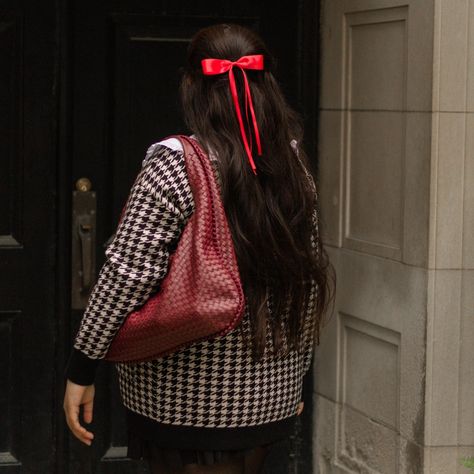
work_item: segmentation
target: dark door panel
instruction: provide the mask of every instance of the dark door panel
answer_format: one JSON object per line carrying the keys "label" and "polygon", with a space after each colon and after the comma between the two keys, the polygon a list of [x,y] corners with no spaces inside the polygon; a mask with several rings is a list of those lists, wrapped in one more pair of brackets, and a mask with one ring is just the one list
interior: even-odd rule
{"label": "dark door panel", "polygon": [[54,360],[55,340],[55,227],[54,204],[55,174],[55,90],[54,86],[55,58],[55,14],[53,2],[44,2],[41,8],[32,2],[28,7],[17,1],[1,1],[0,7],[0,257],[0,473],[34,472],[51,472],[54,468],[54,432],[52,420],[52,393],[55,382]]}

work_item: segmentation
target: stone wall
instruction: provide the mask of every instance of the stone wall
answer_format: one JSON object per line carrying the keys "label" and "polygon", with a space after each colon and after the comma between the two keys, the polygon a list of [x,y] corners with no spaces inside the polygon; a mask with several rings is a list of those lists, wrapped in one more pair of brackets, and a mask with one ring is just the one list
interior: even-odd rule
{"label": "stone wall", "polygon": [[321,68],[319,154],[322,234],[338,276],[335,311],[315,352],[314,473],[469,473],[460,463],[463,456],[474,456],[474,0],[351,0],[324,0],[321,8]]}

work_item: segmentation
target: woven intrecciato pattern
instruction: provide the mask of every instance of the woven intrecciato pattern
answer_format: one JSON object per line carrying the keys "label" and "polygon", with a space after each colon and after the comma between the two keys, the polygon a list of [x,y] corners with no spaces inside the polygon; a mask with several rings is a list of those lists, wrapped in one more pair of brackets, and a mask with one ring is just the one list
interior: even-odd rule
{"label": "woven intrecciato pattern", "polygon": [[[160,422],[184,426],[207,427],[242,427],[280,420],[294,415],[301,397],[301,379],[309,368],[313,354],[313,321],[311,317],[317,297],[317,286],[314,285],[309,299],[305,329],[305,346],[302,352],[293,351],[285,358],[272,356],[271,333],[267,331],[266,356],[257,363],[253,362],[240,337],[240,326],[221,336],[191,344],[168,355],[144,362],[116,363],[122,400],[126,408]],[[187,223],[196,208],[186,170],[184,155],[179,143],[167,140],[150,146],[144,159],[142,169],[130,192],[126,208],[113,240],[106,249],[106,258],[94,287],[74,341],[74,347],[93,359],[104,358],[117,332],[129,314],[144,305],[149,297],[159,289],[168,271],[171,255],[176,248]],[[313,215],[313,246],[317,252],[318,228],[318,216],[315,208]],[[246,305],[241,323],[245,332],[250,331],[248,305]]]}
{"label": "woven intrecciato pattern", "polygon": [[152,295],[142,307],[128,315],[111,344],[105,359],[116,361],[143,361],[166,355],[195,341],[224,334],[237,326],[242,319],[244,307],[244,297],[232,240],[211,162],[197,142],[181,135],[188,178],[193,194],[196,209],[185,227],[175,251],[170,257],[169,269],[159,291]]}

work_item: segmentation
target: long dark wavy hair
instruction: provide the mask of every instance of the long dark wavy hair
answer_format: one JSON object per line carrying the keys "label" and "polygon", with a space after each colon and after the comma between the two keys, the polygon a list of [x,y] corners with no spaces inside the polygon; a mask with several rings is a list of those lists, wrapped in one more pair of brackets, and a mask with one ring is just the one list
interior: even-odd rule
{"label": "long dark wavy hair", "polygon": [[[236,24],[218,24],[200,30],[191,40],[188,50],[187,65],[183,68],[180,89],[182,112],[187,126],[196,136],[206,151],[216,153],[223,202],[233,240],[243,288],[250,308],[250,333],[244,339],[247,344],[252,342],[252,355],[256,361],[264,355],[267,335],[267,323],[270,322],[273,352],[285,354],[295,348],[302,349],[305,319],[311,318],[315,339],[318,345],[322,318],[331,297],[331,287],[328,276],[331,265],[318,233],[315,248],[311,244],[311,232],[314,232],[314,216],[319,216],[318,199],[291,145],[293,139],[299,144],[299,158],[306,169],[310,169],[307,156],[302,146],[303,134],[302,118],[287,103],[274,76],[275,61],[261,39],[254,31]],[[253,173],[244,148],[230,91],[228,74],[207,76],[202,73],[201,60],[207,57],[237,61],[243,55],[264,54],[264,71],[246,70],[260,133],[263,155],[254,154],[257,176]],[[242,72],[236,66],[234,70],[240,103],[244,105]],[[310,305],[310,290],[315,280],[318,289],[316,302]]]}

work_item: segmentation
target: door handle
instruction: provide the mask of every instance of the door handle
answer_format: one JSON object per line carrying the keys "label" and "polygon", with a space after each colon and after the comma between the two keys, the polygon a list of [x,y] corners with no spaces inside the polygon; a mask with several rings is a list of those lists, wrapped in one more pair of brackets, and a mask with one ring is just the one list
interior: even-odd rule
{"label": "door handle", "polygon": [[83,215],[78,217],[77,230],[79,237],[81,253],[81,268],[80,272],[82,277],[81,291],[86,291],[90,289],[92,282],[92,266],[91,264],[93,259],[92,236],[92,225],[90,221],[91,220],[89,215]]}
{"label": "door handle", "polygon": [[76,188],[73,192],[72,207],[72,274],[71,301],[73,309],[85,309],[88,301],[89,295],[95,280],[96,252],[96,192],[91,190],[92,185],[89,179],[85,178],[80,178],[76,183]]}

